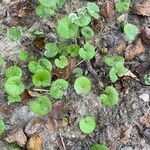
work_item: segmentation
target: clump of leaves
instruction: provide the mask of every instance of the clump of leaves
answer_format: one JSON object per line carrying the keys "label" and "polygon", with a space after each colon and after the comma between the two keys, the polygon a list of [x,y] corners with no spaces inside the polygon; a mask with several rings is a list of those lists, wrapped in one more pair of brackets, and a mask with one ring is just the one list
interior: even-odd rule
{"label": "clump of leaves", "polygon": [[96,122],[94,118],[91,116],[86,116],[85,118],[81,119],[79,123],[79,127],[82,132],[86,134],[90,134],[91,133],[95,130],[96,126]]}
{"label": "clump of leaves", "polygon": [[118,99],[119,99],[118,95],[119,95],[116,89],[112,86],[107,86],[103,92],[103,94],[101,94],[99,98],[101,102],[105,105],[109,107],[116,106],[114,105],[118,104]]}
{"label": "clump of leaves", "polygon": [[0,120],[0,135],[5,131],[6,127],[4,122],[1,118]]}
{"label": "clump of leaves", "polygon": [[109,149],[106,145],[102,144],[93,144],[91,148],[89,149],[92,150],[109,150]]}
{"label": "clump of leaves", "polygon": [[84,27],[81,29],[81,31],[82,35],[86,38],[84,39],[89,39],[93,38],[94,34],[94,32],[92,28],[88,26]]}
{"label": "clump of leaves", "polygon": [[13,41],[18,41],[21,37],[22,33],[22,29],[19,25],[18,27],[11,27],[8,31],[9,34],[9,38]]}
{"label": "clump of leaves", "polygon": [[19,56],[18,56],[21,61],[27,61],[28,57],[28,55],[27,51],[26,51],[23,49],[22,48],[19,52]]}
{"label": "clump of leaves", "polygon": [[79,45],[73,44],[72,44],[67,47],[67,51],[71,56],[72,57],[77,57],[79,54],[79,49],[80,49]]}
{"label": "clump of leaves", "polygon": [[61,99],[66,91],[67,91],[69,85],[67,81],[63,79],[56,79],[58,80],[54,81],[50,89],[50,94],[53,98],[57,99]]}
{"label": "clump of leaves", "polygon": [[109,72],[109,76],[112,82],[114,82],[118,80],[118,77],[122,77],[125,73],[125,71],[124,62],[125,62],[123,57],[121,56],[112,57],[106,56],[104,60],[105,63],[111,67],[110,71]]}
{"label": "clump of leaves", "polygon": [[50,100],[47,96],[40,96],[37,101],[34,101],[30,103],[30,107],[31,111],[40,116],[46,115],[47,114],[51,111],[52,107],[52,104]]}
{"label": "clump of leaves", "polygon": [[139,29],[134,25],[130,23],[126,23],[128,24],[125,24],[123,30],[124,28],[124,33],[126,37],[129,41],[130,42],[134,41],[137,35],[138,35]]}
{"label": "clump of leaves", "polygon": [[115,3],[116,11],[119,13],[123,13],[129,10],[129,5],[130,7],[131,0],[119,0],[119,1]]}
{"label": "clump of leaves", "polygon": [[146,74],[144,77],[144,82],[146,85],[150,85],[150,74]]}
{"label": "clump of leaves", "polygon": [[91,89],[91,82],[87,77],[81,76],[82,77],[78,77],[75,81],[74,86],[74,88],[77,94],[84,94],[88,93]]}
{"label": "clump of leaves", "polygon": [[88,43],[87,43],[83,45],[85,46],[84,47],[79,49],[79,54],[81,58],[85,60],[89,60],[93,58],[95,54],[95,50],[94,46]]}
{"label": "clump of leaves", "polygon": [[4,63],[4,58],[0,53],[0,68]]}
{"label": "clump of leaves", "polygon": [[39,86],[43,87],[46,87],[50,85],[51,80],[51,76],[50,72],[45,69],[40,69],[36,71],[32,78],[32,80],[33,84],[37,87],[41,87]]}
{"label": "clump of leaves", "polygon": [[69,63],[67,58],[65,57],[67,56],[63,56],[63,55],[59,57],[59,60],[58,58],[56,59],[55,60],[55,64],[57,67],[62,69],[66,67],[66,65],[67,67]]}

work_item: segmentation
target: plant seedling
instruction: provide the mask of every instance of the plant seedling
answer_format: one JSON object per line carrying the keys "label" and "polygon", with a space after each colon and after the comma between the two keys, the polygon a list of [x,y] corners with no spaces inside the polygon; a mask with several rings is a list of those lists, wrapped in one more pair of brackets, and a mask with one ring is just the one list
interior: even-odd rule
{"label": "plant seedling", "polygon": [[100,144],[93,144],[91,148],[89,149],[92,150],[109,150],[109,149],[106,145]]}
{"label": "plant seedling", "polygon": [[17,76],[21,78],[22,76],[22,71],[20,67],[16,66],[11,66],[8,68],[7,69],[5,72],[5,77],[8,78],[15,76]]}
{"label": "plant seedling", "polygon": [[76,38],[78,34],[78,29],[79,29],[77,25],[73,24],[70,18],[69,17],[66,17],[62,18],[62,19],[58,21],[57,30],[57,34],[58,32],[59,36],[65,39],[74,38]]}
{"label": "plant seedling", "polygon": [[35,73],[37,70],[42,69],[42,66],[36,61],[30,61],[28,65],[28,68],[31,73]]}
{"label": "plant seedling", "polygon": [[11,40],[16,42],[17,41],[21,38],[22,33],[22,29],[19,25],[18,27],[12,27],[8,30],[9,36],[9,37]]}
{"label": "plant seedling", "polygon": [[94,118],[91,116],[86,116],[85,118],[81,119],[79,123],[79,127],[82,132],[86,134],[90,134],[91,133],[95,130],[96,126],[96,122]]}
{"label": "plant seedling", "polygon": [[57,67],[62,69],[66,67],[66,65],[67,67],[69,63],[67,58],[66,57],[62,55],[62,56],[59,57],[59,59],[55,59],[55,64]]}
{"label": "plant seedling", "polygon": [[10,103],[20,102],[21,100],[21,99],[20,95],[15,96],[9,95],[8,96],[8,105],[12,104]]}
{"label": "plant seedling", "polygon": [[146,74],[144,77],[144,82],[146,85],[150,85],[150,74]]}
{"label": "plant seedling", "polygon": [[89,39],[93,38],[94,34],[93,30],[91,30],[93,29],[88,26],[84,27],[83,27],[81,31],[82,35],[86,38],[84,39]]}
{"label": "plant seedling", "polygon": [[138,34],[139,30],[135,25],[128,23],[126,25],[125,23],[124,29],[124,33],[126,37],[129,41],[130,42],[134,41],[136,37]]}
{"label": "plant seedling", "polygon": [[34,86],[38,87],[43,86],[41,87],[46,87],[50,85],[51,80],[51,76],[49,72],[50,71],[48,71],[45,69],[40,69],[36,71],[32,78],[32,83],[33,81]]}
{"label": "plant seedling", "polygon": [[52,108],[52,104],[50,100],[47,96],[40,96],[37,101],[34,101],[30,103],[30,108],[32,112],[40,116],[43,116],[49,113],[50,112]]}
{"label": "plant seedling", "polygon": [[4,86],[5,91],[10,95],[14,97],[15,97],[21,94],[25,89],[25,87],[21,80],[22,79],[18,76],[15,76],[8,78],[5,83]]}
{"label": "plant seedling", "polygon": [[80,49],[79,45],[73,44],[72,44],[67,47],[67,51],[71,56],[72,57],[77,57],[79,54],[79,49]]}
{"label": "plant seedling", "polygon": [[54,81],[50,89],[50,94],[53,98],[57,99],[61,99],[66,91],[67,91],[69,85],[67,81],[63,79],[56,79],[58,80]]}
{"label": "plant seedling", "polygon": [[88,93],[91,89],[91,82],[87,77],[81,76],[82,77],[78,77],[75,81],[74,86],[74,88],[77,94],[84,94]]}
{"label": "plant seedling", "polygon": [[39,0],[40,4],[46,7],[51,7],[52,8],[56,7],[56,2],[58,1],[54,0]]}
{"label": "plant seedling", "polygon": [[116,11],[119,13],[123,13],[129,10],[129,5],[130,7],[131,0],[119,0],[119,1],[115,3]]}
{"label": "plant seedling", "polygon": [[83,48],[80,48],[79,50],[79,54],[81,58],[85,60],[89,60],[93,58],[95,54],[95,50],[94,46],[88,43],[86,43]]}
{"label": "plant seedling", "polygon": [[118,95],[119,95],[117,91],[114,87],[110,86],[107,86],[104,91],[103,94],[101,94],[99,98],[101,102],[105,105],[109,107],[112,107],[116,105],[117,103],[118,105],[118,99],[119,99]]}
{"label": "plant seedling", "polygon": [[88,2],[87,5],[87,10],[88,12],[93,18],[98,19],[99,19],[99,13],[100,9],[99,11],[99,6],[96,4],[92,2]]}
{"label": "plant seedling", "polygon": [[4,59],[2,55],[0,53],[0,68],[4,63]]}
{"label": "plant seedling", "polygon": [[1,118],[0,120],[0,135],[5,131],[6,127],[4,122]]}
{"label": "plant seedling", "polygon": [[40,59],[38,62],[38,66],[39,64],[42,68],[43,66],[43,69],[47,69],[50,73],[52,70],[52,64],[48,59],[44,58]]}
{"label": "plant seedling", "polygon": [[45,46],[46,52],[45,50],[44,54],[47,58],[51,58],[56,56],[58,52],[58,48],[56,44],[54,43],[47,43]]}
{"label": "plant seedling", "polygon": [[28,57],[28,55],[27,51],[26,51],[23,49],[21,49],[19,53],[19,56],[18,56],[20,60],[25,61],[27,61]]}

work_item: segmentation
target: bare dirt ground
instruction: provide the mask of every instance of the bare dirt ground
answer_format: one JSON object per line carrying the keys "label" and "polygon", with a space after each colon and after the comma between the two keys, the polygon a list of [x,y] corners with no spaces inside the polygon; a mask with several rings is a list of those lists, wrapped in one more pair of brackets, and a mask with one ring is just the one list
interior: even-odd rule
{"label": "bare dirt ground", "polygon": [[[20,47],[25,47],[28,52],[33,55],[38,57],[41,53],[41,49],[37,48],[34,43],[35,38],[29,31],[29,29],[34,28],[42,29],[46,34],[45,43],[48,41],[52,41],[56,42],[59,40],[55,30],[55,25],[58,19],[67,14],[83,6],[88,1],[76,0],[71,0],[61,9],[57,13],[54,17],[41,19],[36,16],[34,9],[37,3],[35,0],[4,0],[0,2],[0,52],[4,57],[6,62],[0,69],[0,117],[5,120],[7,127],[7,131],[0,139],[0,150],[8,150],[6,139],[9,134],[15,136],[10,132],[15,129],[22,129],[28,139],[35,133],[41,136],[43,140],[43,150],[88,150],[93,143],[102,143],[107,145],[112,150],[150,150],[150,86],[143,85],[143,78],[146,73],[150,73],[150,47],[143,43],[145,51],[136,57],[130,60],[126,60],[126,67],[140,80],[130,77],[122,78],[114,84],[119,93],[120,97],[118,106],[114,108],[108,108],[98,103],[98,99],[100,91],[96,78],[86,66],[83,62],[81,65],[84,69],[84,73],[92,79],[93,85],[92,90],[89,94],[78,96],[71,87],[61,101],[53,101],[53,111],[43,118],[37,118],[30,110],[28,106],[29,100],[24,99],[22,103],[8,105],[7,103],[6,94],[3,89],[4,78],[3,75],[6,68],[12,64],[18,64],[24,71],[24,81],[28,90],[33,90],[31,84],[31,79],[25,63],[19,62],[17,58]],[[99,52],[105,45],[109,50],[109,54],[113,55],[117,55],[116,48],[123,42],[127,44],[125,48],[130,44],[126,42],[124,35],[119,26],[119,21],[123,18],[136,25],[140,28],[144,26],[150,26],[150,18],[144,16],[136,15],[131,11],[130,11],[121,15],[115,15],[107,20],[102,16],[97,22],[94,22],[96,30],[95,31],[95,39],[92,41]],[[89,114],[95,117],[97,122],[97,128],[91,135],[85,135],[80,132],[78,125],[80,118]],[[97,74],[106,86],[111,84],[107,77],[108,69],[102,62],[103,55],[99,53],[92,65]],[[10,40],[7,35],[7,30],[10,26],[21,25],[24,30],[24,34],[20,42],[15,43]],[[19,11],[22,7],[26,7],[30,9],[26,14],[19,16]],[[63,125],[60,120],[64,117],[69,120],[69,125]],[[108,1],[100,0],[96,4],[102,5]],[[27,141],[22,149],[27,149]],[[136,0],[132,3],[139,3],[139,0]],[[125,53],[123,50],[121,54],[123,57]],[[141,117],[144,117],[144,122]]]}

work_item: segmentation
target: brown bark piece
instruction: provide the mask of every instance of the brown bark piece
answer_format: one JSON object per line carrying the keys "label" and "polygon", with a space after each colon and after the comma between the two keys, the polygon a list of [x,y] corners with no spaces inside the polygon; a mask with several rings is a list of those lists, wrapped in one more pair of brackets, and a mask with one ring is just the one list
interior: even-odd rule
{"label": "brown bark piece", "polygon": [[126,46],[126,42],[121,42],[116,49],[116,52],[119,54],[123,53],[121,52],[125,50]]}
{"label": "brown bark piece", "polygon": [[142,39],[146,44],[150,46],[150,28],[146,27],[142,27],[144,28],[141,28],[140,34]]}
{"label": "brown bark piece", "polygon": [[147,127],[150,127],[150,114],[144,114],[142,117],[140,117],[139,121],[141,121],[139,122]]}

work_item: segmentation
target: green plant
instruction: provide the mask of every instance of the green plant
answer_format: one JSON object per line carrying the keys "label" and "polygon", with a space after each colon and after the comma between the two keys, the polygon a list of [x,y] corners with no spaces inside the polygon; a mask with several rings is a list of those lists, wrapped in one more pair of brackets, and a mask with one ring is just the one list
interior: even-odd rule
{"label": "green plant", "polygon": [[18,27],[12,27],[8,30],[9,38],[13,41],[18,41],[21,37],[22,33],[22,29],[19,25]]}
{"label": "green plant", "polygon": [[67,58],[66,57],[62,55],[63,56],[58,57],[60,58],[58,59],[59,58],[55,59],[55,64],[57,67],[62,69],[66,67],[66,65],[67,67],[69,63]]}
{"label": "green plant", "polygon": [[74,88],[77,94],[84,94],[88,93],[91,89],[91,82],[87,77],[81,76],[82,77],[78,77],[75,81],[74,86]]}
{"label": "green plant", "polygon": [[73,24],[70,18],[69,17],[66,17],[62,18],[62,19],[58,21],[57,30],[57,34],[58,32],[59,36],[65,39],[74,38],[76,38],[78,34],[78,29],[79,29],[77,25]]}
{"label": "green plant", "polygon": [[47,69],[50,73],[52,70],[52,63],[47,59],[45,58],[41,58],[43,59],[39,59],[38,64],[40,66],[44,68],[42,69]]}
{"label": "green plant", "polygon": [[0,120],[0,135],[5,131],[6,127],[4,122],[1,118]]}
{"label": "green plant", "polygon": [[23,49],[22,48],[19,52],[19,56],[18,56],[20,60],[25,61],[27,61],[28,57],[28,55],[27,51],[26,51]]}
{"label": "green plant", "polygon": [[52,107],[52,104],[50,100],[47,96],[40,96],[37,101],[34,101],[30,103],[30,107],[31,111],[40,116],[46,115],[47,114],[51,111]]}
{"label": "green plant", "polygon": [[105,63],[111,67],[110,71],[109,72],[109,76],[112,82],[114,82],[118,80],[118,77],[122,77],[125,73],[125,71],[124,62],[125,62],[123,57],[121,56],[112,57],[106,56],[104,60]]}
{"label": "green plant", "polygon": [[8,104],[15,103],[16,102],[20,102],[21,100],[21,99],[20,95],[12,96],[14,95],[8,95]]}
{"label": "green plant", "polygon": [[134,25],[130,23],[126,23],[128,24],[125,24],[123,29],[124,31],[124,33],[126,37],[129,41],[130,42],[134,41],[137,35],[138,35],[139,29]]}
{"label": "green plant", "polygon": [[129,10],[129,5],[130,7],[131,0],[119,0],[119,1],[115,3],[116,11],[119,13],[123,13]]}
{"label": "green plant", "polygon": [[8,78],[15,76],[17,76],[21,78],[22,76],[22,71],[20,67],[16,66],[11,66],[8,68],[7,69],[5,72],[5,77]]}
{"label": "green plant", "polygon": [[81,31],[82,35],[86,38],[84,39],[89,39],[93,38],[94,34],[94,31],[92,30],[93,29],[88,26],[86,26],[82,28]]}
{"label": "green plant", "polygon": [[101,94],[99,98],[101,102],[105,105],[109,107],[116,106],[114,105],[118,104],[118,99],[119,99],[118,95],[119,95],[116,89],[112,86],[107,86],[103,92],[103,94]]}
{"label": "green plant", "polygon": [[47,43],[45,46],[45,50],[44,54],[47,58],[51,58],[56,56],[58,52],[58,48],[56,44],[54,43]]}
{"label": "green plant", "polygon": [[50,72],[45,69],[40,69],[36,71],[32,78],[32,83],[33,81],[34,86],[38,87],[42,86],[40,87],[46,87],[50,85],[51,80],[51,76]]}
{"label": "green plant", "polygon": [[58,80],[54,81],[50,89],[50,94],[53,98],[57,99],[61,99],[64,94],[67,90],[69,85],[67,81],[63,79],[56,79]]}
{"label": "green plant", "polygon": [[91,133],[95,130],[96,126],[96,122],[94,118],[90,116],[86,116],[85,118],[81,119],[79,123],[79,127],[82,132],[86,134],[90,134]]}
{"label": "green plant", "polygon": [[109,149],[106,145],[100,144],[93,144],[91,148],[89,149],[92,150],[109,150]]}
{"label": "green plant", "polygon": [[28,68],[31,73],[35,73],[37,70],[42,69],[42,67],[38,62],[33,60],[34,61],[30,61],[28,65]]}
{"label": "green plant", "polygon": [[21,150],[21,148],[15,144],[8,144],[7,149],[8,150]]}
{"label": "green plant", "polygon": [[0,68],[4,63],[4,58],[0,53]]}
{"label": "green plant", "polygon": [[99,6],[96,4],[92,2],[88,2],[87,5],[87,10],[88,12],[93,18],[98,19],[99,19],[99,13],[100,9],[99,11]]}
{"label": "green plant", "polygon": [[85,46],[84,47],[79,49],[79,54],[81,58],[85,60],[89,60],[93,58],[95,54],[95,50],[94,46],[88,43],[87,43],[83,45]]}
{"label": "green plant", "polygon": [[71,56],[72,57],[77,57],[79,54],[79,49],[80,49],[79,45],[73,44],[72,44],[67,47],[67,51]]}
{"label": "green plant", "polygon": [[150,85],[150,74],[146,74],[144,77],[144,82],[146,85]]}

